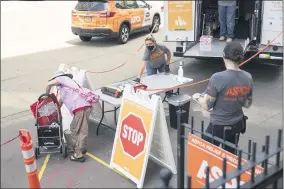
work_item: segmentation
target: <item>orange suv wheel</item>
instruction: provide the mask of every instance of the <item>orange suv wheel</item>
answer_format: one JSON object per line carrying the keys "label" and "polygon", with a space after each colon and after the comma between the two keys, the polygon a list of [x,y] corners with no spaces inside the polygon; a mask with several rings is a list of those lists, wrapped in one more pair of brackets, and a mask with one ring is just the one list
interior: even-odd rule
{"label": "orange suv wheel", "polygon": [[128,39],[129,39],[130,31],[129,27],[125,24],[123,24],[120,29],[119,32],[118,41],[120,44],[124,44],[127,43]]}

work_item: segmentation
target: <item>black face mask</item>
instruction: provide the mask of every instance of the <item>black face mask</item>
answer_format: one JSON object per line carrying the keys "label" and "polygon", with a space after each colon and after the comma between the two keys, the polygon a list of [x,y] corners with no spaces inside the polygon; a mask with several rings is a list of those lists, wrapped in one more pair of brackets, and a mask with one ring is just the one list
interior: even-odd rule
{"label": "black face mask", "polygon": [[155,46],[153,45],[151,46],[147,46],[147,49],[151,51],[153,50]]}

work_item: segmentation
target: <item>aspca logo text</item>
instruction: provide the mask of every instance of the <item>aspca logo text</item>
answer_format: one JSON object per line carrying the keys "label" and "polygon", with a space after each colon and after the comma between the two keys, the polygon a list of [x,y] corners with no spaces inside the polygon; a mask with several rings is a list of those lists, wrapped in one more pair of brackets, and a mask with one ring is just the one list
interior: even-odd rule
{"label": "aspca logo text", "polygon": [[227,96],[241,96],[246,95],[250,92],[251,88],[248,86],[234,86],[236,87],[229,88],[226,93]]}
{"label": "aspca logo text", "polygon": [[159,51],[151,55],[150,59],[153,60],[157,58],[158,57],[162,56],[164,53],[162,50]]}
{"label": "aspca logo text", "polygon": [[[222,169],[217,166],[212,166],[210,169],[209,178],[209,182],[213,182],[214,181],[223,175],[223,173]],[[206,167],[208,166],[208,162],[204,160],[203,160],[201,165],[197,174],[197,178],[201,183],[205,183],[206,177]],[[235,178],[228,182],[227,181],[225,188],[237,188],[237,179]],[[240,183],[240,185],[244,184],[245,182],[241,180]],[[221,186],[217,188],[222,188],[222,186]]]}
{"label": "aspca logo text", "polygon": [[139,16],[134,16],[133,18],[132,16],[131,23],[131,24],[140,23],[141,23],[141,17]]}

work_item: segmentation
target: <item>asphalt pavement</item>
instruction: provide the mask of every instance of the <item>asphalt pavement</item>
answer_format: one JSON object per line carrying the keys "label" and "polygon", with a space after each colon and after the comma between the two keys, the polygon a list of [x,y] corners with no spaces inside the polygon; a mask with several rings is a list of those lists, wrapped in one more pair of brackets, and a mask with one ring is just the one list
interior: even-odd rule
{"label": "asphalt pavement", "polygon": [[[1,60],[1,144],[17,135],[18,129],[22,128],[28,129],[35,140],[35,133],[34,121],[28,108],[45,89],[46,80],[57,70],[59,64],[66,64],[91,71],[99,71],[108,70],[128,61],[126,65],[112,72],[101,74],[90,74],[91,81],[95,88],[135,76],[140,66],[143,50],[136,54],[136,52],[143,42],[148,33],[135,34],[126,45],[118,45],[116,40],[95,38],[88,43],[82,42],[75,36],[69,34],[67,30],[61,31],[57,29],[58,35],[53,39],[46,30],[41,29],[43,43],[38,42],[40,34],[36,34],[36,42],[30,43],[35,45],[34,49],[30,49],[23,53],[18,52],[24,50],[24,42],[29,46],[29,40],[21,38],[19,33],[16,41],[6,39],[7,51],[0,51],[6,55]],[[110,157],[115,133],[111,130],[102,127],[99,136],[95,135],[96,124],[90,122],[87,160],[84,164],[71,162],[67,159],[63,159],[60,154],[51,154],[47,163],[45,153],[37,160],[37,166],[43,188],[110,188],[114,187],[125,188],[135,187],[134,183],[109,168]],[[249,63],[242,68],[252,74],[254,81],[254,97],[252,107],[244,112],[249,118],[247,132],[241,136],[240,146],[247,151],[247,140],[251,139],[258,143],[258,154],[267,134],[271,136],[271,143],[276,143],[277,129],[282,128],[282,114],[283,70],[281,66],[264,65]],[[19,145],[19,139],[1,147],[1,188],[27,188],[28,186],[23,160]],[[206,79],[216,72],[224,70],[223,62],[216,60],[205,60],[185,59],[184,64],[184,75],[197,81]],[[147,168],[144,186],[148,188],[160,186],[159,171],[161,167],[150,161]],[[199,107],[192,101],[190,115],[195,117],[195,126],[199,127],[201,120],[208,124],[208,113],[200,111]],[[1,26],[8,23],[7,19],[14,20],[13,11],[28,11],[35,7],[25,4],[25,8],[17,9],[17,7],[6,12],[6,17],[1,18]],[[197,92],[203,92],[206,87],[206,83],[181,89],[181,93],[192,95]],[[173,150],[176,159],[176,131],[168,125]],[[1,27],[1,39],[6,37],[12,39],[8,31]],[[163,29],[154,36],[163,44]],[[171,72],[177,74],[178,64],[171,64]],[[39,21],[26,24],[28,26],[38,24],[42,28],[45,24]],[[173,51],[175,43],[164,43]],[[45,41],[57,41],[48,43],[48,47],[36,50],[48,42]],[[165,102],[166,115],[169,122],[168,107]],[[176,186],[176,175],[171,182],[172,186]],[[54,7],[57,17],[61,10]],[[55,27],[62,27],[59,22],[54,22]],[[32,36],[28,30],[23,36]],[[32,17],[24,16],[18,19],[28,19]],[[70,15],[68,7],[63,10]],[[51,34],[56,36],[56,32],[52,30]],[[36,11],[48,11],[42,8]],[[110,123],[112,117],[106,117]],[[53,4],[48,4],[49,11]],[[18,42],[22,47],[16,47]],[[45,18],[45,23],[49,21]]]}

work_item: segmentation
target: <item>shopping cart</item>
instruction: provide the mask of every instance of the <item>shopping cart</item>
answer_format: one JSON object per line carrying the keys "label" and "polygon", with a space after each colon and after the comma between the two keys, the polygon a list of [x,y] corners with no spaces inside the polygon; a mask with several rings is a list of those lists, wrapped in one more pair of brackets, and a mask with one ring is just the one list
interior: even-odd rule
{"label": "shopping cart", "polygon": [[[63,157],[66,158],[68,154],[67,153],[68,148],[66,144],[63,139],[62,118],[60,109],[58,101],[54,94],[42,94],[38,99],[38,101],[31,105],[30,108],[34,116],[36,121],[35,125],[37,128],[37,139],[35,147],[35,156],[37,159],[40,155],[40,153],[58,153],[58,152],[62,153]],[[42,148],[44,151],[40,152]]]}

